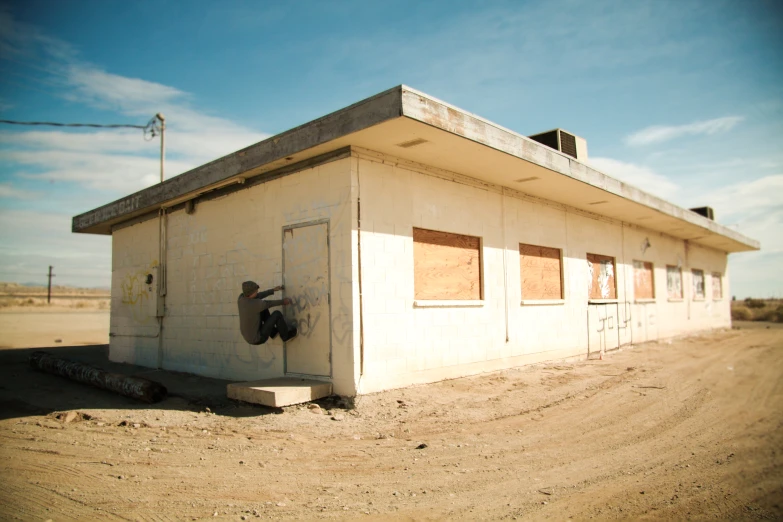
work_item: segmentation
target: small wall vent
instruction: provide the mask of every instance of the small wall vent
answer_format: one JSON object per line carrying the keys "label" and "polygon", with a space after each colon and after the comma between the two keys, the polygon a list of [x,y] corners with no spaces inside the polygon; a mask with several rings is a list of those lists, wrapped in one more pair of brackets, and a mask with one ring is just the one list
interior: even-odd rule
{"label": "small wall vent", "polygon": [[398,147],[405,148],[409,148],[420,145],[427,142],[428,141],[422,138],[417,138],[405,142],[399,143],[397,145]]}
{"label": "small wall vent", "polygon": [[587,147],[586,140],[560,129],[556,129],[546,132],[530,136],[529,138],[542,144],[559,151],[581,161],[587,161]]}

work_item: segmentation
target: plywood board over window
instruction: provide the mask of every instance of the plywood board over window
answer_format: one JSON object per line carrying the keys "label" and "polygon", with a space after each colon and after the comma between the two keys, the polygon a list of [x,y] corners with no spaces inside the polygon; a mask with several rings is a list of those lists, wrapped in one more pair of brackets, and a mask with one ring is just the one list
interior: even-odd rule
{"label": "plywood board over window", "polygon": [[654,299],[654,283],[653,264],[649,262],[633,260],[634,274],[634,293],[635,299]]}
{"label": "plywood board over window", "polygon": [[480,237],[470,236],[417,228],[413,228],[414,282],[414,294],[416,300],[482,300]]}
{"label": "plywood board over window", "polygon": [[523,300],[558,300],[563,298],[562,285],[562,265],[560,249],[526,244],[519,244],[520,260],[520,271]]}
{"label": "plywood board over window", "polygon": [[704,270],[694,269],[692,271],[693,293],[694,298],[699,299],[705,299],[705,289]]}
{"label": "plywood board over window", "polygon": [[718,272],[712,272],[712,296],[714,300],[722,299],[722,274]]}
{"label": "plywood board over window", "polygon": [[587,253],[587,259],[589,282],[588,291],[589,299],[616,299],[615,258],[609,256]]}
{"label": "plywood board over window", "polygon": [[667,295],[669,299],[683,299],[682,282],[682,272],[680,267],[667,265]]}

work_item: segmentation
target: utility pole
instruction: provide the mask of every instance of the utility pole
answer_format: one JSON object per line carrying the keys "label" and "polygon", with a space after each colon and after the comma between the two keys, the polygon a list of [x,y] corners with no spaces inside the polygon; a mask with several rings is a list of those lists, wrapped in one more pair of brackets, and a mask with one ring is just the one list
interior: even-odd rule
{"label": "utility pole", "polygon": [[162,183],[164,180],[164,172],[165,150],[165,116],[161,113],[157,113],[155,117],[160,121],[161,142],[160,155],[160,182]]}
{"label": "utility pole", "polygon": [[53,266],[49,265],[48,282],[48,289],[47,300],[47,304],[50,304],[51,298],[52,277],[54,277],[54,275],[52,272]]}

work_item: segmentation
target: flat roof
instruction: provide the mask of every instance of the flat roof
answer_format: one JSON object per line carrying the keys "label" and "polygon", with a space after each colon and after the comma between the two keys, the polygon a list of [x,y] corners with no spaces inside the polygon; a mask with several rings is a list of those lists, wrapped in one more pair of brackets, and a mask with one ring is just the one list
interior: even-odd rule
{"label": "flat roof", "polygon": [[320,118],[294,128],[125,197],[74,217],[71,230],[78,233],[110,234],[112,226],[184,201],[210,190],[282,169],[348,147],[370,150],[464,175],[540,198],[645,228],[726,252],[759,250],[759,242],[691,211],[675,205],[607,175],[582,162],[489,121],[404,85],[400,85]]}

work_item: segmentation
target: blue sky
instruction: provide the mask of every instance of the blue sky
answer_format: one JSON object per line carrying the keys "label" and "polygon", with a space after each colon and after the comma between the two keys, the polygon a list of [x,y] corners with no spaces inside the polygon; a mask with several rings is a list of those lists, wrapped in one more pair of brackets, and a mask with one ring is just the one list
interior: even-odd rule
{"label": "blue sky", "polygon": [[[167,116],[167,178],[403,82],[525,135],[560,126],[587,139],[591,163],[600,170],[685,207],[713,205],[718,221],[762,242],[761,252],[731,255],[732,293],[738,296],[783,296],[783,7],[782,1],[700,1],[393,2],[36,1],[0,3],[0,119],[144,124],[158,111]],[[0,281],[44,281],[48,265],[54,265],[58,283],[85,286],[109,286],[111,268],[110,237],[70,234],[70,218],[158,181],[158,141],[145,142],[140,131],[70,130],[0,125]]]}

